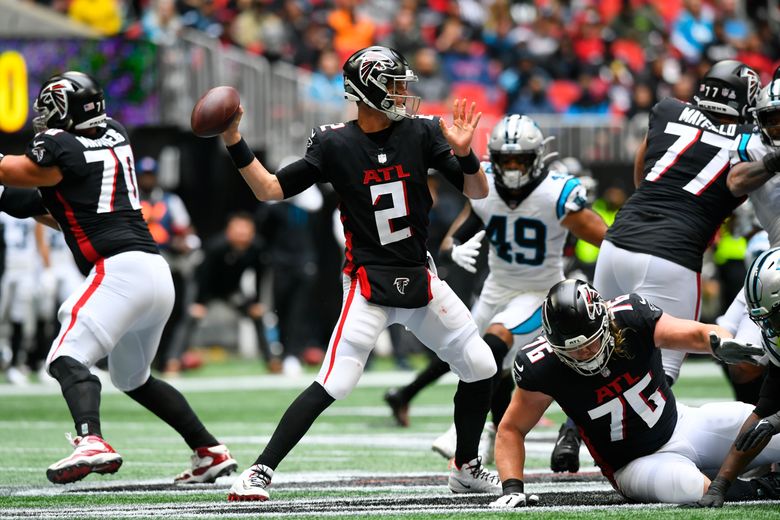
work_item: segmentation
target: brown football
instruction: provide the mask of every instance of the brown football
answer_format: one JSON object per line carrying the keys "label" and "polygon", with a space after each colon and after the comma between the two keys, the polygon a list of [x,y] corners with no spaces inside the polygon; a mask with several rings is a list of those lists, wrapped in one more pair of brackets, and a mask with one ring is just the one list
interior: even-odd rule
{"label": "brown football", "polygon": [[207,91],[194,106],[191,116],[191,127],[194,134],[200,137],[211,137],[219,135],[229,127],[237,113],[240,103],[240,95],[235,88],[228,86],[218,86]]}

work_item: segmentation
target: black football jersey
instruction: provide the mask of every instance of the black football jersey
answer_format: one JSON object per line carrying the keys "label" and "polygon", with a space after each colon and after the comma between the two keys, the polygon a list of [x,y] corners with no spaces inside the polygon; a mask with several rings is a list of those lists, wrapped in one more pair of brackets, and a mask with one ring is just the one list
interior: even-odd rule
{"label": "black football jersey", "polygon": [[317,182],[330,182],[341,198],[340,208],[346,241],[346,257],[345,272],[351,274],[355,267],[363,265],[408,266],[425,265],[429,218],[432,201],[427,182],[429,168],[441,169],[447,179],[453,180],[447,173],[460,169],[438,125],[438,117],[418,116],[394,123],[386,143],[380,147],[358,127],[356,121],[321,126],[314,129],[308,143],[304,160],[320,173]]}
{"label": "black football jersey", "polygon": [[726,184],[729,167],[729,149],[738,134],[753,129],[748,125],[715,125],[705,114],[693,105],[671,98],[666,98],[653,107],[650,116],[644,167],[644,179],[637,190],[618,213],[606,236],[609,241],[621,248],[664,258],[697,272],[701,272],[702,256],[721,224],[745,198],[733,197]]}
{"label": "black football jersey", "polygon": [[589,376],[580,375],[560,360],[543,337],[521,348],[516,357],[513,372],[518,387],[551,396],[577,425],[583,440],[605,476],[611,479],[614,472],[635,459],[655,452],[670,439],[677,422],[676,402],[665,377],[661,362],[661,353],[654,343],[655,324],[663,312],[635,293],[619,297],[609,302],[611,317],[625,336],[622,345],[615,349],[605,369],[600,374]]}
{"label": "black football jersey", "polygon": [[58,166],[64,177],[56,186],[39,188],[45,206],[57,221],[81,272],[86,275],[98,259],[129,251],[159,253],[156,245],[141,214],[133,155],[125,127],[109,118],[106,126],[94,137],[86,137],[55,129],[50,129],[35,136],[28,146],[26,155],[39,166]]}

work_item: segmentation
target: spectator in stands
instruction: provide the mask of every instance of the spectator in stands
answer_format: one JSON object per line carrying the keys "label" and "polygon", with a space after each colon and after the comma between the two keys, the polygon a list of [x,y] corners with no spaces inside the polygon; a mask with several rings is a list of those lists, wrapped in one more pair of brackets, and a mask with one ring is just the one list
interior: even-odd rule
{"label": "spectator in stands", "polygon": [[73,0],[69,3],[68,10],[68,16],[75,21],[82,23],[89,26],[104,36],[112,36],[118,34],[122,28],[122,19],[119,6],[117,0]]}
{"label": "spectator in stands", "polygon": [[566,111],[567,114],[574,115],[588,114],[593,115],[606,114],[609,109],[609,102],[606,95],[606,87],[602,81],[589,73],[582,73],[579,78],[578,82],[580,87],[580,96]]}
{"label": "spectator in stands", "polygon": [[[220,300],[252,319],[256,329],[260,353],[270,372],[277,373],[281,371],[281,361],[271,354],[266,337],[263,321],[264,308],[260,301],[259,283],[265,268],[262,255],[262,246],[256,238],[254,218],[246,213],[236,213],[229,218],[224,234],[211,241],[204,249],[204,258],[196,272],[197,291],[194,303],[189,306],[187,319],[183,325],[183,333],[177,344],[178,350],[171,354],[178,354],[188,348],[195,329],[202,319],[207,315],[209,301]],[[249,269],[255,270],[256,289],[252,295],[242,294],[241,281],[244,272]]]}
{"label": "spectator in stands", "polygon": [[376,23],[356,9],[360,0],[334,0],[335,8],[328,16],[327,21],[335,33],[333,40],[334,48],[341,58],[342,64],[351,55],[358,50],[373,45],[376,31]]}
{"label": "spectator in stands", "polygon": [[547,95],[546,89],[548,83],[545,77],[535,74],[530,77],[527,85],[522,89],[520,94],[507,111],[510,113],[529,114],[546,114],[556,112]]}
{"label": "spectator in stands", "polygon": [[278,15],[269,8],[263,0],[247,0],[243,3],[247,6],[234,19],[231,25],[230,32],[234,41],[252,53],[264,55],[270,59],[276,59],[281,55],[286,35],[282,20]]}
{"label": "spectator in stands", "polygon": [[545,70],[537,64],[530,53],[523,46],[515,52],[515,64],[503,70],[500,74],[497,81],[500,87],[506,92],[508,105],[512,106],[523,90],[533,76],[538,76],[545,79],[549,79],[549,76]]}
{"label": "spectator in stands", "polygon": [[176,10],[175,0],[154,0],[150,8],[146,10],[141,20],[141,25],[144,37],[159,45],[171,45],[175,43],[182,26],[181,20]]}
{"label": "spectator in stands", "polygon": [[443,102],[449,97],[450,89],[450,82],[440,74],[439,66],[438,55],[432,48],[422,48],[414,55],[415,71],[418,77],[418,81],[409,83],[409,89],[413,94],[421,97],[427,103],[432,103]]}
{"label": "spectator in stands", "polygon": [[695,63],[699,61],[704,47],[714,39],[714,11],[709,5],[703,4],[702,0],[685,0],[684,5],[673,25],[671,33],[671,42],[689,63]]}
{"label": "spectator in stands", "polygon": [[[381,41],[380,45],[386,46],[395,49],[405,56],[414,56],[418,50],[426,46],[426,43],[422,36],[419,24],[414,10],[407,7],[402,7],[397,13],[393,20],[393,31]],[[417,65],[414,61],[410,64],[417,69]]]}
{"label": "spectator in stands", "polygon": [[320,55],[318,68],[311,74],[310,83],[306,93],[309,101],[313,102],[317,105],[338,111],[343,110],[346,106],[346,102],[344,96],[343,73],[340,60],[338,56],[334,51],[329,50],[324,52]]}

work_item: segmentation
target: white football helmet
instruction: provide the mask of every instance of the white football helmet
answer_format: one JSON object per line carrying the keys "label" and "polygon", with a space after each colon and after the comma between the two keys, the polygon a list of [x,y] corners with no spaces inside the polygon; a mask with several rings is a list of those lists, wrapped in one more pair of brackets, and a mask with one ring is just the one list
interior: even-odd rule
{"label": "white football helmet", "polygon": [[768,341],[764,341],[764,347],[772,362],[780,367],[780,350],[777,343],[780,332],[780,269],[780,248],[773,248],[767,250],[756,258],[751,265],[745,280],[744,289],[750,319],[759,326]]}
{"label": "white football helmet", "polygon": [[775,147],[780,147],[780,66],[775,71],[772,81],[760,91],[756,103],[754,114],[762,135],[762,139],[767,145]]}
{"label": "white football helmet", "polygon": [[496,184],[501,187],[512,190],[516,190],[526,185],[533,180],[541,176],[544,171],[546,160],[552,158],[555,154],[545,155],[545,145],[551,138],[545,139],[537,123],[526,115],[512,114],[504,117],[494,128],[490,136],[488,147],[490,158],[495,176]]}

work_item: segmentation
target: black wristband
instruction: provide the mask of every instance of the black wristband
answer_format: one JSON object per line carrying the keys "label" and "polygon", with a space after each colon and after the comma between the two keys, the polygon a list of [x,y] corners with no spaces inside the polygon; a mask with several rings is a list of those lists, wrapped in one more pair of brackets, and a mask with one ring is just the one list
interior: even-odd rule
{"label": "black wristband", "polygon": [[765,155],[762,159],[764,166],[768,172],[776,174],[776,173],[780,173],[780,152],[776,150]]}
{"label": "black wristband", "polygon": [[226,147],[227,150],[235,166],[239,169],[249,166],[255,158],[254,154],[242,137],[240,141],[232,145]]}
{"label": "black wristband", "polygon": [[506,495],[513,493],[524,493],[524,484],[522,480],[518,479],[511,478],[503,481],[502,486],[503,494]]}
{"label": "black wristband", "polygon": [[472,175],[477,173],[480,169],[480,161],[471,149],[469,155],[463,157],[459,156],[455,156],[461,168],[462,172],[466,175]]}

